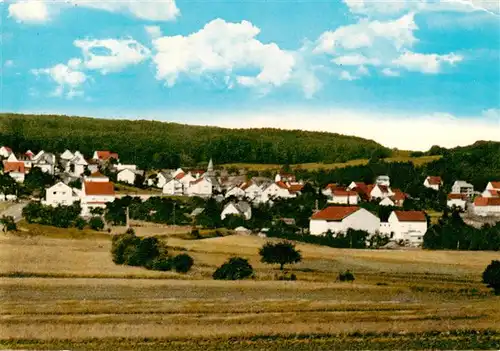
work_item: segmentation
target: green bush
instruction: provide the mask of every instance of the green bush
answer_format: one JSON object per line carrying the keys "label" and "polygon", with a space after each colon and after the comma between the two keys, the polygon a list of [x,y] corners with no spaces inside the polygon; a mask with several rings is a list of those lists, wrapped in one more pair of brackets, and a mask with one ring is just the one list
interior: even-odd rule
{"label": "green bush", "polygon": [[493,289],[495,295],[500,295],[500,261],[496,260],[493,260],[487,267],[483,273],[482,277],[483,283],[485,283],[489,288]]}
{"label": "green bush", "polygon": [[6,232],[11,231],[15,231],[17,230],[17,226],[12,216],[2,216],[2,218],[0,218],[0,223],[3,227],[3,231]]}
{"label": "green bush", "polygon": [[74,225],[75,227],[81,230],[83,230],[87,224],[87,222],[84,218],[80,217],[79,217],[75,220]]}
{"label": "green bush", "polygon": [[347,270],[344,272],[339,273],[338,280],[342,282],[353,282],[355,279],[354,274],[349,270]]}
{"label": "green bush", "polygon": [[177,272],[180,273],[187,273],[191,268],[194,263],[194,260],[187,254],[183,253],[176,256],[171,259],[172,268]]}
{"label": "green bush", "polygon": [[170,271],[172,268],[172,263],[170,259],[165,257],[161,257],[163,258],[156,258],[156,259],[152,261],[151,269],[161,271]]}
{"label": "green bush", "polygon": [[113,236],[112,241],[112,246],[111,251],[113,262],[116,264],[129,264],[129,258],[135,251],[135,249],[141,239],[132,234],[122,234],[120,235]]}
{"label": "green bush", "polygon": [[91,229],[98,231],[102,230],[104,228],[104,224],[103,220],[99,217],[92,217],[89,221],[89,225]]}
{"label": "green bush", "polygon": [[285,273],[275,276],[276,281],[277,280],[284,281],[295,281],[297,280],[297,276],[293,273],[283,272]]}
{"label": "green bush", "polygon": [[216,269],[212,276],[216,280],[238,280],[247,278],[253,275],[253,268],[246,259],[238,257],[233,257]]}

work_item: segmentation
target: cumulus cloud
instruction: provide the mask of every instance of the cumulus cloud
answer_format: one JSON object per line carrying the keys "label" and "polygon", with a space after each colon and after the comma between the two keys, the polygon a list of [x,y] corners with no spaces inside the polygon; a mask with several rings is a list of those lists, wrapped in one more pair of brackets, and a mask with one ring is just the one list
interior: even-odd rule
{"label": "cumulus cloud", "polygon": [[405,52],[399,57],[393,61],[395,65],[405,68],[410,71],[415,71],[430,74],[434,74],[439,72],[443,63],[447,63],[453,65],[458,62],[462,61],[463,57],[459,55],[453,54],[442,55],[434,54],[424,54],[407,51]]}
{"label": "cumulus cloud", "polygon": [[383,75],[390,77],[399,77],[400,75],[401,74],[397,71],[389,68],[385,68],[381,71]]}
{"label": "cumulus cloud", "polygon": [[9,15],[19,21],[34,24],[46,22],[51,19],[51,15],[55,14],[62,10],[80,8],[87,8],[116,13],[123,13],[140,19],[152,21],[170,21],[174,20],[180,15],[180,11],[176,5],[175,0],[149,0],[145,1],[129,0],[106,0],[100,1],[78,0],[56,1],[34,0],[13,0],[13,3],[8,6]]}
{"label": "cumulus cloud", "polygon": [[80,86],[88,80],[86,74],[76,69],[74,65],[75,62],[70,62],[67,64],[58,64],[49,68],[39,69],[35,69],[31,71],[37,77],[44,75],[48,76],[51,80],[57,84],[57,86],[53,93],[54,96],[64,96],[70,99],[76,96],[82,96],[84,92],[80,90]]}
{"label": "cumulus cloud", "polygon": [[[500,136],[498,132],[500,125],[500,120],[488,120],[477,116],[463,117],[459,118],[450,114],[432,114],[410,115],[392,114],[388,112],[381,113],[350,110],[341,110],[334,109],[328,110],[288,111],[284,110],[269,112],[251,112],[241,113],[237,119],[232,115],[222,115],[213,125],[232,128],[261,128],[266,127],[286,129],[300,129],[304,130],[333,132],[348,135],[353,135],[374,140],[388,147],[411,150],[427,150],[433,145],[439,145],[445,147],[465,146],[480,140],[489,140],[500,141]],[[189,123],[206,125],[208,120],[214,120],[204,115],[191,116]],[[181,120],[186,123],[185,117]]]}
{"label": "cumulus cloud", "polygon": [[[243,86],[264,88],[274,86],[281,86],[291,78],[295,62],[294,55],[281,49],[274,43],[264,44],[255,38],[261,30],[248,21],[237,23],[227,22],[221,19],[217,19],[208,23],[199,31],[186,36],[164,36],[153,41],[156,52],[152,57],[157,69],[156,78],[165,81],[168,86],[174,86],[180,75],[191,76],[199,76],[203,74],[221,74],[226,77],[228,84],[238,84]],[[250,74],[245,72],[258,69],[258,74]]]}
{"label": "cumulus cloud", "polygon": [[13,3],[9,5],[8,9],[9,17],[14,18],[16,21],[21,22],[36,24],[37,23],[44,23],[50,19],[49,12],[48,8],[44,1],[40,0],[29,0],[27,1],[18,1]]}
{"label": "cumulus cloud", "polygon": [[117,72],[123,70],[125,67],[138,64],[149,58],[150,54],[150,50],[135,40],[133,39],[104,39],[100,40],[96,39],[86,39],[82,40],[75,40],[74,45],[82,50],[84,58],[82,64],[86,69],[95,70],[99,70],[102,74],[106,74],[110,72]]}

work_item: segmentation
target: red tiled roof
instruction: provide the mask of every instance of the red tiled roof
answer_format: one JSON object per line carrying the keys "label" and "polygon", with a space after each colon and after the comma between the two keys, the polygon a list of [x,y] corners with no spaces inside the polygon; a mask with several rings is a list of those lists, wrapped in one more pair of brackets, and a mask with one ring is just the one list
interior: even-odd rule
{"label": "red tiled roof", "polygon": [[275,183],[277,184],[275,185],[279,185],[277,186],[283,189],[289,189],[289,188],[284,182],[280,181]]}
{"label": "red tiled roof", "polygon": [[289,187],[289,191],[293,193],[298,192],[300,192],[303,188],[304,186],[300,184],[291,184]]}
{"label": "red tiled roof", "polygon": [[179,180],[183,178],[185,175],[185,173],[183,172],[180,173],[175,176],[175,179]]}
{"label": "red tiled roof", "polygon": [[407,194],[404,193],[400,191],[396,192],[395,193],[391,198],[393,200],[398,201],[405,200],[407,198]]}
{"label": "red tiled roof", "polygon": [[109,182],[84,182],[84,187],[86,196],[87,195],[113,195],[115,194],[114,190],[114,186],[113,183]]}
{"label": "red tiled roof", "polygon": [[406,222],[424,222],[426,221],[426,217],[424,212],[422,211],[394,211],[395,214],[399,221]]}
{"label": "red tiled roof", "polygon": [[333,193],[334,196],[356,196],[359,194],[355,191],[352,191],[340,189],[336,189],[338,190],[334,190]]}
{"label": "red tiled roof", "polygon": [[494,189],[500,189],[500,181],[492,181],[490,182]]}
{"label": "red tiled roof", "polygon": [[321,211],[314,214],[310,219],[317,220],[340,221],[359,210],[360,208],[357,206],[331,206],[326,208]]}
{"label": "red tiled roof", "polygon": [[25,166],[23,162],[4,162],[4,173],[11,172],[25,173]]}
{"label": "red tiled roof", "polygon": [[457,194],[451,193],[449,194],[448,194],[447,198],[449,199],[447,200],[459,199],[464,200],[466,199],[466,195],[464,194]]}
{"label": "red tiled roof", "polygon": [[474,202],[474,205],[482,207],[483,206],[500,206],[500,198],[493,198],[477,197]]}
{"label": "red tiled roof", "polygon": [[96,151],[99,160],[107,160],[111,158],[118,159],[118,155],[119,154],[108,151]]}
{"label": "red tiled roof", "polygon": [[491,189],[493,190],[488,190],[489,192],[492,196],[492,197],[496,197],[500,196],[500,191],[495,189]]}
{"label": "red tiled roof", "polygon": [[430,185],[440,185],[442,184],[442,180],[441,177],[437,176],[429,176],[428,175],[427,180]]}

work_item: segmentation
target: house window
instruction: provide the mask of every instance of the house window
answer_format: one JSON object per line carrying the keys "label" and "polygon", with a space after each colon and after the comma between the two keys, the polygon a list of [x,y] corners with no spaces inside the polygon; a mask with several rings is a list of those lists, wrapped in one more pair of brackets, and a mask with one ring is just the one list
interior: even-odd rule
{"label": "house window", "polygon": [[56,195],[58,193],[55,191],[54,190],[53,195]]}

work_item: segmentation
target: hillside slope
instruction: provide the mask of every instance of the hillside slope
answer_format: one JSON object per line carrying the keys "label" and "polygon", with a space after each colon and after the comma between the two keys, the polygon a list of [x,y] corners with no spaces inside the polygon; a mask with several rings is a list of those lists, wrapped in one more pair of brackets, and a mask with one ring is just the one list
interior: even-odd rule
{"label": "hillside slope", "polygon": [[94,150],[111,150],[119,153],[122,162],[131,162],[143,167],[155,168],[174,167],[181,165],[194,165],[200,162],[207,162],[211,156],[217,164],[237,162],[292,164],[311,162],[343,162],[356,159],[369,158],[374,154],[388,157],[392,151],[371,140],[331,133],[282,130],[276,129],[229,129],[214,127],[196,126],[141,120],[116,120],[48,115],[0,114],[0,142],[20,151],[30,149],[34,151],[42,149],[61,152],[68,148],[72,150],[79,150],[89,157]]}

